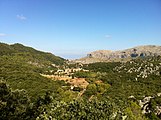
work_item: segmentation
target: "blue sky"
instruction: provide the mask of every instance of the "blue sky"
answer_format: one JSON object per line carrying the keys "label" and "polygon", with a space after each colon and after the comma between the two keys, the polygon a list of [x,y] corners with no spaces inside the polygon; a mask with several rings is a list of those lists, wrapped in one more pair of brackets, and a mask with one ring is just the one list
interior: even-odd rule
{"label": "blue sky", "polygon": [[43,51],[52,52],[53,54],[61,56],[65,58],[78,58],[83,56],[87,53],[91,51],[103,49],[112,50],[117,50],[124,49],[140,45],[147,45],[151,44],[156,45],[161,45],[161,0],[0,0],[0,42],[10,43],[21,43],[25,45],[30,46]]}

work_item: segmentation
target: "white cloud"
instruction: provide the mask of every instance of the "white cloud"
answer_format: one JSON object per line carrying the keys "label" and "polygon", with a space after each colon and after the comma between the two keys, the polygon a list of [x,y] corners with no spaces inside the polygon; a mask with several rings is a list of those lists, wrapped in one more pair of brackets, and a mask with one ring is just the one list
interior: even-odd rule
{"label": "white cloud", "polygon": [[104,36],[106,37],[104,38],[111,38],[112,36],[108,34]]}
{"label": "white cloud", "polygon": [[8,35],[4,33],[0,33],[0,37],[3,37]]}
{"label": "white cloud", "polygon": [[27,18],[21,14],[22,15],[17,15],[17,18],[21,20],[26,20]]}

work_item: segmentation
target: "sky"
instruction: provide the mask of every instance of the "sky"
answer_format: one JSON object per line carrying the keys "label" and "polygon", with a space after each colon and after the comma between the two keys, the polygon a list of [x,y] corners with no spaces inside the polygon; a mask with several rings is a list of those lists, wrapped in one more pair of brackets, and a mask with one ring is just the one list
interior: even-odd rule
{"label": "sky", "polygon": [[68,59],[72,59],[79,58],[84,56],[88,53],[92,51],[99,50],[120,50],[129,48],[134,47],[140,45],[161,45],[161,0],[0,0],[0,42],[11,44],[16,43],[20,43],[37,49],[43,51],[50,52],[58,56]]}

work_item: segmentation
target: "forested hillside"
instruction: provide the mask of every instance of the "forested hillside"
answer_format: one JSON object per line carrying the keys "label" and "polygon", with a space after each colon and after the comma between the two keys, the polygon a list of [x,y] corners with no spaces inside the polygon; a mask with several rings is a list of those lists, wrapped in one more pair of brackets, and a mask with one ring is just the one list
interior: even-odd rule
{"label": "forested hillside", "polygon": [[18,43],[11,45],[6,44],[4,43],[0,43],[0,54],[1,56],[6,55],[8,55],[20,57],[24,58],[24,60],[29,62],[30,59],[31,62],[35,62],[33,61],[42,63],[45,62],[52,62],[54,64],[62,64],[64,60],[64,59],[54,55],[50,53],[39,51],[34,49],[30,47],[28,47]]}
{"label": "forested hillside", "polygon": [[52,64],[61,65],[63,64],[65,60],[50,53],[46,53],[44,52],[38,51],[30,47],[27,47],[21,44],[16,44],[10,45],[2,43],[0,43],[0,79],[5,81],[14,89],[23,89],[27,90],[30,95],[35,96],[36,96],[43,93],[48,90],[52,90],[52,91],[56,89],[57,88],[53,89],[55,87],[60,87],[59,84],[41,76],[40,73],[42,73],[50,71],[52,68],[52,70],[56,70],[56,69]]}

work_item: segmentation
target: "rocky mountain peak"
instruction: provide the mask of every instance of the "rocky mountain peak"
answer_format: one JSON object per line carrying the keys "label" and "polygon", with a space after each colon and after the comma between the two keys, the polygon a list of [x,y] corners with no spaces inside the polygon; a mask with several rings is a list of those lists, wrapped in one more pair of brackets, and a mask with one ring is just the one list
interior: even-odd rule
{"label": "rocky mountain peak", "polygon": [[88,53],[86,57],[76,60],[74,61],[78,62],[87,63],[99,62],[103,62],[108,61],[106,62],[115,61],[119,61],[135,58],[139,57],[154,56],[160,56],[161,54],[161,46],[151,45],[146,45],[142,46],[139,46],[123,50],[114,51],[108,50],[100,50],[89,53]]}

